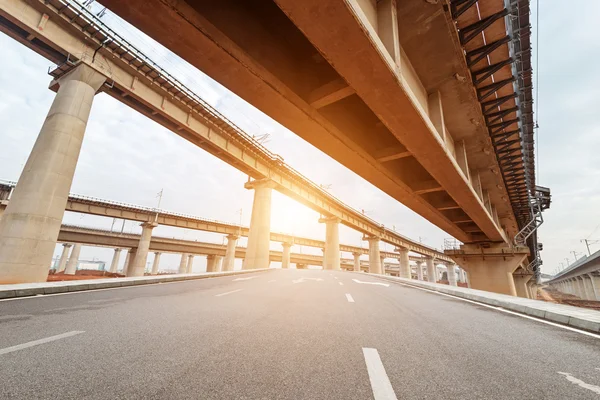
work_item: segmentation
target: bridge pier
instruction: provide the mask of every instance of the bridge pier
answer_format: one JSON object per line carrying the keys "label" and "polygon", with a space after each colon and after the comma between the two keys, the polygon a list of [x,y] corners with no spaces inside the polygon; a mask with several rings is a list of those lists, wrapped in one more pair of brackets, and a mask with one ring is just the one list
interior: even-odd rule
{"label": "bridge pier", "polygon": [[513,278],[517,297],[531,298],[531,294],[529,290],[529,283],[533,275],[527,273],[521,267],[513,274]]}
{"label": "bridge pier", "polygon": [[340,254],[339,231],[339,225],[340,219],[333,217],[324,217],[319,219],[319,223],[326,223],[326,235],[324,256],[323,265],[323,269],[330,270],[340,270]]}
{"label": "bridge pier", "polygon": [[600,276],[595,275],[592,273],[588,274],[589,277],[591,282],[591,286],[596,300],[600,301]]}
{"label": "bridge pier", "polygon": [[[193,264],[195,255],[193,254],[189,254],[188,257],[186,268],[186,273],[192,273],[193,268]],[[215,261],[215,267],[216,265],[216,259]]]}
{"label": "bridge pier", "polygon": [[380,251],[379,242],[380,244],[380,238],[376,236],[364,236],[363,239],[368,241],[369,249],[369,273],[382,274],[382,269]]}
{"label": "bridge pier", "polygon": [[460,249],[446,250],[446,254],[463,267],[468,272],[470,287],[475,289],[510,295],[517,296],[517,291],[513,274],[525,260],[529,254],[529,248],[521,247],[510,248],[503,244],[490,244],[485,246],[472,244],[464,244]]}
{"label": "bridge pier", "polygon": [[239,236],[230,234],[226,237],[227,239],[227,244],[225,257],[223,261],[222,270],[225,271],[234,271],[235,258],[236,246]]}
{"label": "bridge pier", "polygon": [[65,275],[75,275],[77,268],[78,258],[79,260],[82,245],[80,243],[76,243],[73,248],[70,255],[66,268],[64,272]]}
{"label": "bridge pier", "polygon": [[55,271],[55,273],[62,272],[65,270],[68,259],[69,254],[69,250],[72,246],[72,245],[68,243],[63,243],[63,248],[59,262],[59,263]]}
{"label": "bridge pier", "polygon": [[400,254],[399,263],[399,276],[403,278],[410,279],[412,278],[412,273],[410,265],[409,256],[409,252],[407,248],[399,247],[394,250]]}
{"label": "bridge pier", "polygon": [[120,258],[120,254],[122,250],[121,248],[115,248],[109,271],[110,273],[114,273],[117,271],[118,267],[119,260]]}
{"label": "bridge pier", "polygon": [[527,286],[529,291],[529,298],[532,299],[537,299],[537,285],[533,279],[532,279],[527,282]]}
{"label": "bridge pier", "polygon": [[216,255],[207,255],[207,264],[206,271],[209,272],[216,272],[216,264],[217,260]]}
{"label": "bridge pier", "polygon": [[158,225],[155,223],[148,223],[146,222],[141,224],[142,228],[142,232],[140,238],[137,250],[133,259],[132,262],[131,268],[128,268],[127,273],[128,277],[140,276],[144,276],[146,265],[149,248],[153,229]]}
{"label": "bridge pier", "polygon": [[46,282],[63,216],[73,178],[94,96],[106,78],[86,65],[81,64],[52,84],[58,84],[59,88],[32,150],[0,222],[0,284],[17,283]]}
{"label": "bridge pier", "polygon": [[433,283],[437,282],[437,272],[433,257],[426,257],[427,278],[428,282],[433,282]]}
{"label": "bridge pier", "polygon": [[248,182],[244,185],[246,189],[255,189],[251,219],[248,236],[246,255],[244,259],[242,269],[246,270],[251,269],[258,269],[269,268],[270,262],[270,231],[271,209],[271,196],[274,182],[268,179],[261,179]]}
{"label": "bridge pier", "polygon": [[133,267],[133,263],[137,252],[137,248],[130,248],[128,252],[123,269],[123,274],[128,277],[128,274],[129,270]]}
{"label": "bridge pier", "polygon": [[423,263],[419,261],[417,261],[416,264],[417,278],[419,281],[423,281],[424,276],[423,273],[422,265]]}
{"label": "bridge pier", "polygon": [[188,254],[186,253],[182,253],[181,256],[179,268],[178,273],[180,274],[184,274],[187,272]]}
{"label": "bridge pier", "polygon": [[283,249],[282,256],[282,269],[289,269],[290,267],[290,251],[292,244],[287,242],[283,242],[282,245]]}
{"label": "bridge pier", "polygon": [[361,270],[360,265],[360,259],[361,253],[355,252],[352,253],[354,260],[353,267],[353,271],[358,272],[362,271]]}
{"label": "bridge pier", "polygon": [[450,286],[457,286],[456,271],[455,269],[456,265],[452,263],[447,263],[446,265],[447,269],[447,273],[448,281]]}
{"label": "bridge pier", "polygon": [[157,275],[159,270],[159,266],[160,262],[161,254],[160,252],[154,252],[155,256],[153,262],[151,274],[153,275]]}

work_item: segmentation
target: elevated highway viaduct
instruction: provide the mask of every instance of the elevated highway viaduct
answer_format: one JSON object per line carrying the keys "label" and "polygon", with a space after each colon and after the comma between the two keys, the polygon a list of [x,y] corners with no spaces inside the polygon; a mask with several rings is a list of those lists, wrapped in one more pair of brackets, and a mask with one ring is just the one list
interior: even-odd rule
{"label": "elevated highway viaduct", "polygon": [[[227,271],[233,269],[234,254],[239,236],[248,236],[249,228],[240,225],[188,215],[142,207],[113,201],[76,195],[69,195],[67,203],[66,211],[123,219],[141,222],[145,230],[161,225],[225,234],[227,239],[226,252],[219,256],[224,256],[223,269]],[[413,261],[416,265],[418,280],[426,276],[434,282],[436,278],[436,265],[443,264],[449,271],[449,283],[455,285],[457,281],[454,262],[446,255],[434,250],[428,250],[423,254],[416,256],[401,250],[397,252],[380,251],[380,263],[385,274],[385,259],[397,259],[399,263],[397,268],[394,272],[402,271],[403,276],[414,276],[410,271],[409,261]],[[325,253],[326,241],[275,232],[270,232],[270,241],[281,242],[285,252],[289,252],[292,245],[296,245],[321,248]],[[358,270],[370,266],[360,262],[361,255],[369,254],[369,249],[340,243],[338,251],[352,254],[354,261],[349,263],[348,259],[340,258],[341,268]],[[10,193],[15,186],[14,182],[0,183],[0,217],[10,201]],[[118,247],[128,247],[133,249],[130,254],[137,254],[138,244],[133,245],[129,242],[127,246],[114,244]],[[318,257],[311,260],[318,261],[315,265],[322,266],[322,257]],[[64,229],[64,225],[59,236],[59,241],[70,242],[69,240],[61,240]],[[422,273],[422,266],[426,264],[426,274]],[[87,241],[86,244],[97,245],[102,244]],[[310,262],[299,262],[305,265],[314,265]],[[460,274],[460,280],[464,282],[466,278]],[[270,256],[270,261],[282,261],[276,260]],[[148,251],[152,250],[152,241]],[[133,269],[129,271],[130,275],[134,273]],[[62,257],[66,260],[67,252]],[[459,269],[459,274],[465,272]]]}
{"label": "elevated highway viaduct", "polygon": [[[360,212],[349,207],[285,164],[281,158],[269,151],[207,104],[199,97],[106,26],[86,9],[72,1],[45,1],[1,0],[0,5],[0,30],[59,65],[51,73],[54,79],[49,86],[58,93],[30,157],[31,163],[27,165],[13,194],[13,202],[7,208],[0,224],[0,282],[44,281],[59,229],[80,147],[72,145],[65,154],[65,142],[81,143],[95,93],[103,91],[252,177],[245,187],[256,190],[251,223],[248,233],[248,250],[244,268],[264,268],[268,264],[270,229],[270,195],[273,188],[319,212],[327,228],[325,255],[327,269],[339,269],[339,222],[362,232],[369,243],[369,267],[371,272],[381,273],[379,242],[383,240],[406,254],[410,251],[434,254],[435,250],[394,232]],[[135,271],[141,271],[146,251],[139,251]],[[26,248],[38,248],[36,255],[25,252]],[[61,154],[61,158],[39,157],[44,155]],[[62,135],[50,135],[58,130]]]}
{"label": "elevated highway viaduct", "polygon": [[[441,5],[418,2],[360,2],[324,1],[310,6],[316,18],[308,26],[303,7],[267,0],[252,2],[194,2],[196,9],[183,2],[174,4],[155,1],[106,2],[113,10],[289,128],[463,242],[463,246],[447,253],[469,272],[472,287],[516,295],[513,272],[532,275],[539,261],[535,239],[537,208],[530,205],[537,197],[531,165],[531,133],[512,130],[513,125],[530,126],[508,118],[521,107],[519,93],[503,103],[495,103],[486,115],[477,101],[502,88],[475,87],[467,78],[469,65],[460,46],[447,46],[458,34]],[[74,147],[66,156],[70,163],[52,163],[52,159],[36,156],[58,150],[62,139],[50,140],[46,132],[57,128],[81,141],[95,92],[103,91],[248,174],[253,179],[245,186],[256,191],[244,268],[263,268],[269,263],[270,193],[273,188],[320,212],[327,227],[325,268],[339,269],[339,222],[360,231],[369,242],[370,272],[381,273],[379,241],[388,242],[404,252],[425,251],[427,247],[389,230],[338,200],[298,173],[211,107],[87,11],[69,0],[0,0],[0,30],[58,64],[50,87],[58,93],[26,169],[14,194],[22,206],[8,206],[0,230],[2,281],[44,280],[53,238],[58,230],[68,192],[79,149]],[[397,22],[405,12],[411,21],[425,16],[429,29],[424,33]],[[444,59],[425,57],[413,42],[437,43],[446,50],[426,52]],[[495,140],[500,137],[512,163],[507,177]],[[505,22],[502,16],[479,23],[476,33]],[[30,257],[21,250],[35,244],[40,253]],[[349,33],[344,43],[325,30]],[[78,113],[71,107],[72,101],[87,106]],[[16,240],[5,240],[17,230],[23,235]],[[409,43],[405,35],[420,32]],[[495,79],[496,69],[482,83]],[[144,265],[144,250],[136,265]],[[163,16],[159,24],[153,19],[156,14]],[[503,127],[492,136],[496,123]],[[529,205],[521,211],[522,201]]]}
{"label": "elevated highway viaduct", "polygon": [[529,17],[529,0],[490,0],[483,2],[460,0],[423,1],[419,0],[318,0],[188,1],[136,0],[128,1],[106,0],[102,4],[312,144],[462,242],[463,246],[447,253],[468,270],[474,287],[503,293],[516,294],[512,273],[535,275],[540,262],[535,228],[541,223],[541,208],[534,170]]}

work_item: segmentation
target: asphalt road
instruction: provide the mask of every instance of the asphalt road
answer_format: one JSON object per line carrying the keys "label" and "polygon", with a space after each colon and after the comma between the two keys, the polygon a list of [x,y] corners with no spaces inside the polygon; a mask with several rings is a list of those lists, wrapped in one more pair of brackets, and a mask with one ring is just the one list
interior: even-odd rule
{"label": "asphalt road", "polygon": [[[253,274],[175,283],[0,301],[0,399],[392,399],[600,399],[600,339],[502,312],[479,305],[355,273],[321,271],[277,270]],[[384,283],[388,286],[355,282]]]}

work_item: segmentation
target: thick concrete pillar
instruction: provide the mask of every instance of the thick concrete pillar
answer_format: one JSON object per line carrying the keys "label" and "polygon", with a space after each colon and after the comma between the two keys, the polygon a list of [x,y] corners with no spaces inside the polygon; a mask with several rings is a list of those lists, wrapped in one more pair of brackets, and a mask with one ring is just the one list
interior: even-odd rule
{"label": "thick concrete pillar", "polygon": [[282,269],[289,269],[290,267],[290,255],[291,251],[290,250],[292,245],[291,243],[283,242],[282,245],[283,249],[282,256]]}
{"label": "thick concrete pillar", "polygon": [[353,271],[358,272],[362,271],[361,270],[360,265],[360,259],[361,253],[355,252],[353,253],[352,254],[354,259],[353,270]]}
{"label": "thick concrete pillar", "polygon": [[237,241],[239,237],[236,235],[231,235],[231,234],[227,236],[227,244],[225,257],[223,262],[222,271],[234,271],[235,256],[236,248]]}
{"label": "thick concrete pillar", "polygon": [[586,295],[586,299],[589,300],[595,301],[596,300],[596,296],[592,281],[589,275],[585,274],[586,275],[581,275],[582,283],[585,289]]}
{"label": "thick concrete pillar", "polygon": [[590,277],[591,284],[596,300],[600,301],[600,275],[595,275],[595,273],[588,274],[589,278]]}
{"label": "thick concrete pillar", "polygon": [[132,248],[128,251],[123,269],[123,275],[128,276],[128,271],[133,268],[133,262],[135,258],[137,252],[137,248]]}
{"label": "thick concrete pillar", "polygon": [[394,250],[399,253],[400,257],[399,258],[399,276],[403,278],[410,279],[412,278],[412,275],[410,265],[408,250],[407,248],[399,247]]}
{"label": "thick concrete pillar", "polygon": [[179,268],[179,274],[184,274],[187,272],[188,254],[186,253],[182,253],[181,256]]}
{"label": "thick concrete pillar", "polygon": [[251,269],[258,269],[269,268],[270,262],[270,231],[271,209],[271,195],[274,182],[268,179],[262,179],[245,183],[245,188],[255,190],[250,226],[248,236],[248,243],[242,269],[246,270]]}
{"label": "thick concrete pillar", "polygon": [[188,259],[186,267],[186,273],[192,273],[193,268],[193,264],[195,255],[193,254],[189,254],[188,257]]}
{"label": "thick concrete pillar", "polygon": [[118,269],[118,265],[120,257],[120,254],[122,250],[121,248],[116,248],[115,247],[113,256],[109,270],[110,273],[116,273],[117,269]]}
{"label": "thick concrete pillar", "polygon": [[154,252],[155,256],[153,262],[151,274],[153,275],[157,275],[158,274],[160,261],[161,253],[159,252]]}
{"label": "thick concrete pillar", "polygon": [[65,270],[66,266],[68,260],[69,250],[72,246],[71,244],[65,243],[64,242],[63,247],[63,248],[59,262],[59,263],[55,272],[57,273],[62,272]]}
{"label": "thick concrete pillar", "polygon": [[448,263],[447,265],[446,263],[448,281],[450,286],[457,286],[456,272],[455,267],[456,269],[456,265],[452,263]]}
{"label": "thick concrete pillar", "polygon": [[428,281],[431,282],[435,283],[437,280],[437,273],[434,261],[434,259],[430,257],[426,257],[427,278]]}
{"label": "thick concrete pillar", "polygon": [[516,296],[517,294],[513,274],[528,256],[529,252],[528,248],[510,248],[504,245],[498,244],[494,244],[485,247],[480,245],[466,245],[461,245],[460,250],[447,250],[446,253],[458,264],[468,272],[470,287],[475,289]]}
{"label": "thick concrete pillar", "polygon": [[423,268],[423,263],[419,261],[417,261],[416,264],[417,278],[419,281],[423,281],[424,277],[423,272],[422,266]]}
{"label": "thick concrete pillar", "polygon": [[209,272],[216,272],[216,264],[217,258],[216,260],[216,255],[207,255],[207,264],[206,271]]}
{"label": "thick concrete pillar", "polygon": [[576,289],[576,294],[579,298],[583,300],[587,300],[588,296],[587,291],[582,278],[583,277],[579,276],[574,278],[575,279]]}
{"label": "thick concrete pillar", "polygon": [[131,254],[131,250],[130,248],[127,252],[125,260],[123,265],[122,272],[123,275],[126,275],[128,265],[129,265]]}
{"label": "thick concrete pillar", "polygon": [[537,299],[537,289],[538,285],[536,283],[532,278],[527,284],[527,285],[529,289],[529,298],[532,299]]}
{"label": "thick concrete pillar", "polygon": [[[528,274],[524,273],[517,273],[513,274],[513,278],[517,297],[530,298],[530,294],[528,291],[528,283],[532,277],[532,274]],[[523,271],[520,268],[519,271]]]}
{"label": "thick concrete pillar", "polygon": [[380,258],[381,270],[382,275],[386,275],[387,274],[385,262],[385,256],[381,255]]}
{"label": "thick concrete pillar", "polygon": [[151,239],[152,231],[157,225],[156,223],[148,223],[146,222],[141,224],[142,228],[142,232],[140,238],[136,253],[131,263],[131,268],[128,268],[127,273],[127,277],[134,276],[144,276],[149,248]]}
{"label": "thick concrete pillar", "polygon": [[77,268],[78,260],[80,256],[81,246],[81,244],[77,243],[73,246],[67,265],[66,266],[65,272],[64,270],[65,275],[75,275]]}
{"label": "thick concrete pillar", "polygon": [[369,272],[376,274],[382,274],[382,270],[379,245],[380,239],[379,237],[371,236],[365,236],[364,239],[368,241],[369,247]]}
{"label": "thick concrete pillar", "polygon": [[222,271],[223,256],[216,256],[215,267],[215,272],[219,272]]}
{"label": "thick concrete pillar", "polygon": [[339,231],[339,219],[334,217],[324,217],[319,219],[319,223],[326,223],[326,234],[324,258],[323,265],[323,269],[332,270],[340,270],[340,254]]}
{"label": "thick concrete pillar", "polygon": [[60,86],[7,207],[0,221],[0,284],[40,282],[46,282],[67,201],[94,95],[104,82],[106,78],[86,65],[80,65],[55,82]]}

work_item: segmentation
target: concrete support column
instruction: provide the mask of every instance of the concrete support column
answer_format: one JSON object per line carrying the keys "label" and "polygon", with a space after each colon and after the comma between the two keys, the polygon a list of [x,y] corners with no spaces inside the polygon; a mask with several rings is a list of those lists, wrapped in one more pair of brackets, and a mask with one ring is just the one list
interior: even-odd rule
{"label": "concrete support column", "polygon": [[334,217],[324,217],[319,219],[319,223],[326,223],[326,234],[324,258],[323,265],[323,269],[332,270],[340,270],[340,254],[339,231],[339,219]]}
{"label": "concrete support column", "polygon": [[115,248],[114,250],[114,254],[112,259],[109,271],[111,273],[116,273],[117,269],[118,269],[118,265],[120,257],[120,254],[122,250],[121,248]]}
{"label": "concrete support column", "polygon": [[65,275],[75,275],[77,268],[78,260],[80,256],[80,253],[82,245],[78,243],[76,243],[73,247],[67,264],[66,267],[65,272],[64,270]]}
{"label": "concrete support column", "polygon": [[216,272],[216,264],[217,258],[216,260],[216,255],[207,255],[207,264],[206,271],[209,272]]}
{"label": "concrete support column", "polygon": [[262,179],[245,183],[245,188],[255,190],[250,226],[248,236],[248,241],[246,253],[242,269],[246,270],[251,269],[258,269],[269,268],[270,262],[270,231],[271,209],[271,195],[274,182],[267,179]]}
{"label": "concrete support column", "polygon": [[127,277],[138,276],[144,276],[145,271],[146,267],[147,259],[151,239],[152,231],[157,225],[156,223],[148,223],[146,222],[141,224],[142,231],[137,249],[135,256],[131,262],[131,268],[128,268],[127,273]]}
{"label": "concrete support column", "polygon": [[64,271],[68,260],[69,250],[72,246],[71,244],[65,243],[64,242],[63,247],[63,248],[59,262],[59,263],[55,272],[56,273]]}
{"label": "concrete support column", "polygon": [[0,284],[42,282],[46,282],[67,201],[94,95],[104,82],[106,78],[89,67],[81,64],[55,82],[59,87],[54,100],[0,222]]}
{"label": "concrete support column", "polygon": [[536,282],[532,279],[527,283],[527,285],[529,289],[529,298],[532,299],[537,299],[537,286]]}
{"label": "concrete support column", "polygon": [[452,263],[453,264],[450,263],[446,264],[448,281],[450,286],[457,286],[456,272],[455,267],[456,269],[456,265]]}
{"label": "concrete support column", "polygon": [[160,252],[154,252],[155,256],[153,262],[151,274],[153,275],[157,275],[159,270],[159,266],[160,262],[161,254]]}
{"label": "concrete support column", "polygon": [[600,276],[593,273],[589,274],[588,274],[591,284],[593,292],[595,296],[596,300],[600,301]]}
{"label": "concrete support column", "polygon": [[386,273],[385,256],[381,255],[380,258],[381,271],[382,275],[386,275],[388,273]]}
{"label": "concrete support column", "polygon": [[137,249],[135,248],[131,248],[128,252],[126,259],[126,262],[124,266],[123,274],[129,277],[128,273],[133,267],[133,263],[135,259],[137,253]]}
{"label": "concrete support column", "polygon": [[216,256],[215,267],[215,271],[218,272],[222,271],[223,256]]}
{"label": "concrete support column", "polygon": [[517,292],[513,278],[513,274],[528,256],[528,249],[524,248],[510,248],[505,245],[498,244],[485,247],[476,244],[468,245],[466,244],[461,246],[460,250],[447,250],[446,252],[453,260],[467,271],[469,280],[470,286],[475,289],[516,296]]}
{"label": "concrete support column", "polygon": [[291,251],[290,250],[292,245],[291,243],[283,242],[282,245],[283,249],[282,256],[282,268],[285,269],[289,269],[290,267],[290,255]]}
{"label": "concrete support column", "polygon": [[412,278],[412,275],[410,266],[408,250],[407,248],[399,247],[394,250],[400,254],[399,263],[399,276],[403,278],[410,279]]}
{"label": "concrete support column", "polygon": [[353,253],[352,254],[354,259],[353,270],[353,271],[358,272],[362,271],[361,270],[360,265],[360,259],[361,253],[355,252]]}
{"label": "concrete support column", "polygon": [[593,283],[590,276],[587,274],[581,276],[583,285],[586,291],[586,299],[589,300],[596,301],[597,299],[594,287],[593,288]]}
{"label": "concrete support column", "polygon": [[581,299],[585,300],[589,299],[589,294],[588,296],[586,285],[585,287],[584,281],[582,276],[579,276],[575,278],[577,284],[578,290],[578,295]]}
{"label": "concrete support column", "polygon": [[[528,283],[532,277],[532,274],[521,273],[514,273],[513,278],[517,297],[530,298],[530,294],[528,290]],[[519,271],[523,271],[520,268]]]}
{"label": "concrete support column", "polygon": [[423,268],[423,263],[419,261],[417,261],[416,264],[417,278],[419,281],[423,281],[424,276],[422,266]]}
{"label": "concrete support column", "polygon": [[186,273],[192,273],[193,268],[193,264],[195,255],[193,254],[189,254],[188,257],[188,259],[186,267]]}
{"label": "concrete support column", "polygon": [[234,269],[235,258],[236,246],[239,236],[230,234],[226,237],[227,239],[227,244],[225,257],[223,261],[222,270],[225,271],[233,271]]}
{"label": "concrete support column", "polygon": [[179,268],[179,274],[184,274],[187,272],[188,254],[186,253],[182,253],[181,256]]}
{"label": "concrete support column", "polygon": [[365,236],[363,239],[368,241],[369,247],[369,272],[376,274],[381,274],[382,272],[379,243],[381,238],[373,236]]}
{"label": "concrete support column", "polygon": [[437,273],[435,265],[433,258],[429,257],[426,257],[427,277],[429,282],[431,282],[435,283],[437,280]]}
{"label": "concrete support column", "polygon": [[125,261],[123,265],[122,272],[123,275],[126,275],[128,265],[129,265],[131,255],[130,250],[128,250],[126,256]]}

